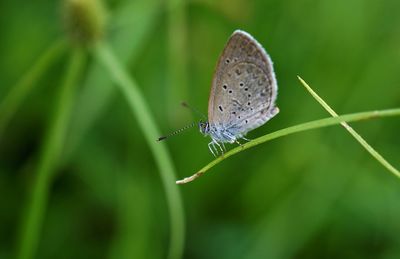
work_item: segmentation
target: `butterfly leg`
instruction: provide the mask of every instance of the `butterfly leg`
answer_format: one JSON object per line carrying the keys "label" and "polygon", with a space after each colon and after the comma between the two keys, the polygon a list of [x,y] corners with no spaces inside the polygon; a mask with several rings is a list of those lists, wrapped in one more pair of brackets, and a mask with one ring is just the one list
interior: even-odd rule
{"label": "butterfly leg", "polygon": [[[219,155],[219,151],[220,150],[222,154],[222,156],[224,152],[219,142],[213,139],[213,146],[215,150],[217,155]],[[219,150],[217,149],[219,148]]]}
{"label": "butterfly leg", "polygon": [[249,142],[252,140],[245,137],[240,137],[243,139]]}
{"label": "butterfly leg", "polygon": [[236,138],[235,141],[243,150],[244,146],[245,145],[242,145]]}
{"label": "butterfly leg", "polygon": [[[213,142],[218,146],[221,151],[222,154],[224,154],[224,150],[222,149],[221,144],[220,145],[217,141]],[[223,145],[223,144],[222,143],[222,145]],[[218,152],[217,151],[217,153],[218,153]]]}
{"label": "butterfly leg", "polygon": [[224,150],[224,152],[226,152],[226,148],[223,142],[221,142],[222,147]]}
{"label": "butterfly leg", "polygon": [[[218,155],[218,152],[215,147],[214,142],[213,141],[209,143],[208,146],[208,147],[210,151],[213,155],[215,157],[217,157],[215,153],[214,154],[214,150],[216,151]],[[213,147],[214,149],[213,151]]]}
{"label": "butterfly leg", "polygon": [[222,153],[222,154],[224,153],[220,145],[217,141],[213,139],[211,143],[211,145],[213,148],[215,152],[216,153],[213,153],[216,158],[219,154],[219,151],[217,147],[215,146],[218,146]]}

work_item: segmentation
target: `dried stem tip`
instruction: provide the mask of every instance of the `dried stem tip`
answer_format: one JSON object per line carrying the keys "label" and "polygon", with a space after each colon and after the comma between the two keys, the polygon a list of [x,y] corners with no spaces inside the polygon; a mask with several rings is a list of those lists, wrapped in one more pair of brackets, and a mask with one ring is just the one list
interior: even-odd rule
{"label": "dried stem tip", "polygon": [[84,45],[93,43],[97,40],[103,37],[105,29],[106,19],[106,14],[105,9],[101,0],[65,0],[64,3],[63,15],[65,26],[69,35],[73,42]]}
{"label": "dried stem tip", "polygon": [[199,177],[204,174],[204,173],[200,171],[201,172],[198,172],[189,177],[187,177],[181,180],[177,180],[176,183],[177,184],[185,184],[193,181]]}

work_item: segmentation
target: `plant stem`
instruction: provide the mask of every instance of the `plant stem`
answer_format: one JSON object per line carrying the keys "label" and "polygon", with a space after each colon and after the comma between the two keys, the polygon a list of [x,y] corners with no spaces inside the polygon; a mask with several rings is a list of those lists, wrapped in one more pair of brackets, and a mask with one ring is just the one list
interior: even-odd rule
{"label": "plant stem", "polygon": [[[185,117],[182,109],[176,109],[180,106],[176,105],[187,98],[187,65],[186,61],[187,56],[186,33],[186,4],[184,0],[168,0],[166,6],[168,11],[167,15],[168,31],[168,76],[167,81],[168,91],[166,92],[167,100],[167,115],[173,123],[178,118]],[[177,114],[181,115],[183,116],[177,116]]]}
{"label": "plant stem", "polygon": [[[340,123],[368,152],[380,163],[392,173],[396,176],[400,178],[400,172],[386,160],[371,146],[351,127],[345,122]],[[338,114],[315,92],[312,89],[299,75],[298,78],[302,84],[319,103],[334,117],[338,117]]]}
{"label": "plant stem", "polygon": [[52,45],[40,56],[36,62],[22,77],[17,83],[17,84],[10,89],[10,91],[2,101],[0,104],[0,138],[10,119],[16,111],[23,100],[29,94],[36,82],[39,78],[47,69],[65,50],[66,45],[63,40],[59,40]]}
{"label": "plant stem", "polygon": [[173,259],[181,258],[184,244],[184,217],[182,201],[178,188],[173,183],[175,176],[173,165],[167,150],[164,144],[156,142],[156,138],[160,135],[149,109],[135,81],[128,74],[119,62],[108,46],[104,43],[98,43],[95,48],[95,55],[98,60],[107,70],[110,76],[122,92],[128,103],[132,112],[141,128],[158,166],[166,193],[170,216],[170,222],[171,226],[170,233],[170,245],[168,258]]}
{"label": "plant stem", "polygon": [[[273,139],[300,132],[329,126],[339,124],[343,122],[347,122],[363,120],[381,117],[396,116],[400,116],[400,108],[395,109],[391,109],[375,111],[356,113],[334,117],[322,119],[300,124],[282,129],[255,139],[231,150],[224,154],[224,155],[217,158],[208,164],[193,175],[182,180],[176,181],[177,184],[184,184],[190,182],[194,180],[225,159],[242,151],[253,147]],[[395,174],[396,176],[400,178],[400,175]]]}
{"label": "plant stem", "polygon": [[35,178],[27,205],[26,212],[23,217],[20,240],[17,253],[17,258],[22,259],[29,259],[34,257],[40,237],[40,231],[42,227],[51,184],[63,146],[67,127],[78,79],[80,71],[82,70],[85,58],[84,51],[78,48],[75,48],[70,58],[66,73],[62,83],[57,101],[44,142],[39,154],[38,165],[34,174]]}

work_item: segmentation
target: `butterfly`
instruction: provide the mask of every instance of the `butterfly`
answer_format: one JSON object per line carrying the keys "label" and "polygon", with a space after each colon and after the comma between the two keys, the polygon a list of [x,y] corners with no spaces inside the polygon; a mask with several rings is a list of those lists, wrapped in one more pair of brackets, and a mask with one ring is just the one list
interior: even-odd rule
{"label": "butterfly", "polygon": [[[248,132],[264,124],[278,113],[279,111],[275,104],[278,90],[277,82],[273,68],[273,64],[269,56],[262,46],[247,32],[240,30],[235,30],[226,44],[223,51],[218,60],[214,74],[209,98],[208,109],[208,121],[199,121],[198,125],[200,131],[203,135],[211,137],[211,141],[208,145],[209,149],[214,156],[218,155],[220,150],[223,154],[225,150],[224,143],[236,143],[241,144],[238,140],[242,139],[249,140],[244,137]],[[191,125],[169,135],[174,135],[185,129],[190,127]],[[160,140],[165,139],[167,136],[157,139]]]}
{"label": "butterfly", "polygon": [[272,62],[269,56],[261,45],[249,34],[241,30],[236,30],[229,39],[222,53],[219,58],[214,74],[209,98],[208,111],[208,121],[199,123],[200,132],[211,137],[212,141],[207,145],[214,156],[219,153],[217,147],[223,153],[225,148],[224,143],[239,143],[239,139],[245,139],[246,133],[264,124],[278,113],[279,109],[275,105],[278,88]]}

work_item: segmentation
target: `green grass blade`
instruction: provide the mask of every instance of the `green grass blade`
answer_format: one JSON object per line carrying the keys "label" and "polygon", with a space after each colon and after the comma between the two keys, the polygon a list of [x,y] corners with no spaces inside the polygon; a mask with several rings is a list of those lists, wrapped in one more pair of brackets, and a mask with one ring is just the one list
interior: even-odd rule
{"label": "green grass blade", "polygon": [[185,13],[186,6],[184,0],[168,0],[167,3],[168,41],[168,77],[167,106],[168,118],[173,122],[178,118],[183,118],[187,116],[183,109],[180,109],[178,104],[184,100],[187,100],[187,55],[186,32],[186,11]]}
{"label": "green grass blade", "polygon": [[[392,173],[396,176],[400,178],[400,172],[385,159],[372,147],[351,127],[346,122],[342,122],[341,125],[360,143],[374,158]],[[313,97],[334,117],[338,117],[338,115],[318,94],[314,92],[310,86],[299,76],[298,77],[298,78],[302,84]]]}
{"label": "green grass blade", "polygon": [[54,43],[40,56],[36,62],[22,77],[17,83],[0,103],[0,138],[9,121],[18,108],[25,97],[29,94],[36,82],[39,78],[56,59],[65,51],[66,45],[63,40],[59,40]]}
{"label": "green grass blade", "polygon": [[94,53],[98,61],[103,64],[112,79],[120,89],[127,101],[139,125],[152,152],[161,175],[162,180],[165,190],[169,209],[171,225],[170,231],[171,231],[169,258],[174,259],[181,258],[184,244],[184,217],[182,201],[178,188],[174,184],[174,178],[175,176],[173,164],[166,148],[163,143],[156,142],[157,137],[160,135],[149,109],[136,83],[128,74],[119,62],[108,46],[104,43],[98,43],[95,49]]}
{"label": "green grass blade", "polygon": [[198,172],[191,176],[175,182],[178,184],[184,184],[192,181],[199,177],[205,173],[210,169],[227,158],[240,152],[258,145],[271,140],[288,135],[304,131],[340,124],[343,122],[357,121],[375,118],[393,116],[400,116],[400,108],[396,109],[392,109],[373,111],[357,113],[322,119],[300,124],[279,130],[269,134],[263,136],[246,143],[229,151],[222,156],[219,157],[214,160],[198,171]]}
{"label": "green grass blade", "polygon": [[40,238],[40,231],[42,227],[45,211],[53,176],[57,166],[63,146],[75,92],[77,85],[77,80],[84,64],[85,56],[83,50],[76,48],[70,58],[66,73],[61,86],[58,99],[51,119],[49,128],[39,155],[38,165],[34,173],[35,177],[31,192],[28,199],[26,211],[23,215],[20,237],[17,254],[17,258],[22,259],[29,259],[34,257]]}
{"label": "green grass blade", "polygon": [[[115,54],[123,64],[136,62],[143,48],[149,40],[152,31],[159,18],[160,8],[162,3],[158,0],[125,2],[113,12],[110,27],[115,28],[108,41],[111,47],[115,50]],[[71,130],[63,158],[65,163],[69,160],[95,122],[101,117],[113,98],[116,90],[109,77],[104,72],[103,67],[95,62],[92,62],[89,66],[88,70],[83,81],[83,85],[77,100],[77,104],[73,116],[71,126]]]}

